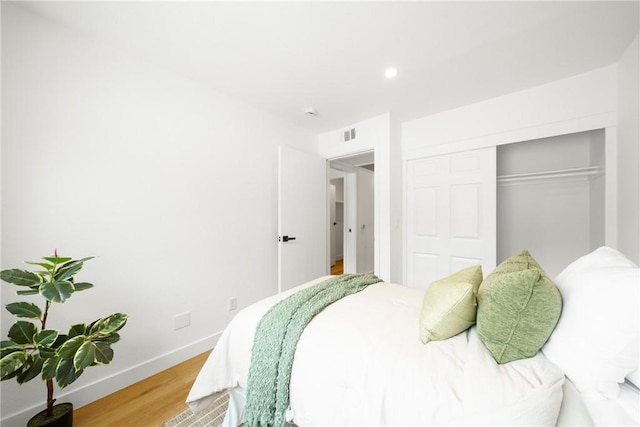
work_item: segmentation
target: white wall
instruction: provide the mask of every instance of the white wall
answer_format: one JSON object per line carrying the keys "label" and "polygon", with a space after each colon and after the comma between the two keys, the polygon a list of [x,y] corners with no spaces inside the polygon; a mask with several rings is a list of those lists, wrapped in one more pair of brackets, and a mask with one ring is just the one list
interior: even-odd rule
{"label": "white wall", "polygon": [[619,119],[618,132],[618,174],[620,208],[618,210],[619,231],[618,240],[619,249],[638,264],[640,264],[640,140],[640,88],[639,77],[640,73],[639,56],[640,48],[638,35],[628,48],[618,64],[618,115]]}
{"label": "white wall", "polygon": [[391,281],[395,283],[402,283],[403,277],[403,219],[403,202],[404,198],[403,187],[403,170],[401,157],[402,139],[402,128],[400,120],[393,114],[391,114],[390,127],[390,141],[388,149],[390,168],[390,190],[387,209],[390,223],[389,234],[390,246],[389,244],[390,274]]}
{"label": "white wall", "polygon": [[[61,401],[72,401],[77,407],[210,348],[233,314],[227,311],[227,298],[237,296],[239,309],[277,291],[277,229],[276,164],[278,143],[315,151],[318,138],[209,89],[32,15],[11,3],[2,3],[2,268],[23,266],[22,262],[51,254],[56,247],[61,255],[77,257],[95,255],[78,277],[94,283],[96,288],[74,296],[63,306],[53,306],[50,317],[51,326],[63,327],[118,311],[129,314],[129,323],[122,332],[123,340],[114,346],[115,358],[111,366],[90,368],[74,385],[57,394]],[[21,424],[45,403],[45,386],[36,379],[19,388],[15,382],[2,382],[2,425]],[[173,331],[174,315],[191,311],[191,327]],[[17,299],[10,285],[2,284],[2,305]],[[3,337],[13,319],[2,310]]]}
{"label": "white wall", "polygon": [[556,135],[612,126],[616,125],[616,66],[614,65],[583,74],[492,99],[407,122],[402,124],[402,156],[403,160],[442,153],[547,137]]}

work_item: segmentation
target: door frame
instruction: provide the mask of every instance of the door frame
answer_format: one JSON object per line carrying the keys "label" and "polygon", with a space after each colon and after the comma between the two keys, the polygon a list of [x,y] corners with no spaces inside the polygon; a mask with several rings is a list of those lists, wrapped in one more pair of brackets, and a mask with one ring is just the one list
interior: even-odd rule
{"label": "door frame", "polygon": [[[357,211],[355,202],[357,194],[355,178],[356,174],[354,169],[359,166],[349,161],[351,159],[362,158],[365,156],[372,156],[371,163],[375,165],[375,149],[369,149],[361,151],[347,154],[335,157],[327,158],[328,164],[328,168],[340,171],[344,173],[344,196],[343,205],[344,209],[343,213],[344,217],[343,226],[343,266],[345,273],[352,273],[357,271],[357,240],[355,231],[350,233],[348,225],[350,221],[356,222],[355,216]],[[376,266],[377,257],[376,257],[378,241],[378,207],[375,195],[375,189],[376,183],[374,178],[374,207],[373,211],[374,221],[374,270]],[[331,231],[328,227],[327,236],[328,247],[331,243]],[[330,191],[330,179],[328,176],[327,185],[327,191]],[[327,208],[327,216],[329,217],[330,207],[328,203]],[[330,251],[326,259],[330,260]],[[340,168],[333,167],[334,165]]]}

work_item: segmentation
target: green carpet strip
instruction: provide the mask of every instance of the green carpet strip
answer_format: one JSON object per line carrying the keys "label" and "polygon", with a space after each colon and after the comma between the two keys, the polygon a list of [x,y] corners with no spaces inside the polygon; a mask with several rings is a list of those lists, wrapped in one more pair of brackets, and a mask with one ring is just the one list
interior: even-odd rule
{"label": "green carpet strip", "polygon": [[358,292],[370,285],[381,281],[373,274],[345,274],[327,280],[298,292],[286,298],[275,305],[261,318],[256,330],[252,351],[248,380],[246,406],[243,424],[248,427],[281,427],[287,425],[285,414],[289,404],[289,384],[296,347],[303,330],[310,321],[327,306],[344,297]]}

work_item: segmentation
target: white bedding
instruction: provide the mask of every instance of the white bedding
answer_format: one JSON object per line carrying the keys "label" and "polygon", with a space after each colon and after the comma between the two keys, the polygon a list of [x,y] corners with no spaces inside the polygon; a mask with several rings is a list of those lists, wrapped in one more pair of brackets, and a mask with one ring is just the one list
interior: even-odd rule
{"label": "white bedding", "polygon": [[590,414],[596,426],[636,426],[640,425],[640,394],[637,388],[628,382],[620,383],[620,392],[617,398],[613,399],[604,399],[598,396],[591,394],[582,393],[582,399]]}
{"label": "white bedding", "polygon": [[[437,425],[451,424],[555,425],[561,405],[564,373],[540,354],[532,358],[498,365],[480,340],[474,328],[447,340],[422,344],[418,335],[418,319],[424,291],[394,284],[378,283],[335,303],[324,310],[308,325],[298,344],[290,383],[290,404],[293,423],[300,425]],[[246,388],[255,327],[262,316],[273,304],[292,293],[326,278],[319,279],[257,303],[239,312],[225,331],[197,378],[186,401],[194,412],[207,408],[217,392],[238,387]]]}

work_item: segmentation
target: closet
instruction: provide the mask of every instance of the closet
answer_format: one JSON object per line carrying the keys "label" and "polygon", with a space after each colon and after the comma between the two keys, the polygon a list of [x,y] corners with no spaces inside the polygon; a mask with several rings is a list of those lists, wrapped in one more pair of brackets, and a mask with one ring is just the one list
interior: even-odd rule
{"label": "closet", "polygon": [[500,262],[523,249],[528,249],[552,278],[572,260],[604,244],[606,231],[605,130],[601,129],[558,136],[408,160],[406,166],[407,225],[406,230],[406,265],[405,280],[410,287],[426,288],[432,281],[472,264],[481,264],[486,275]]}
{"label": "closet", "polygon": [[605,169],[604,129],[497,146],[497,263],[526,248],[541,265],[550,277],[554,277],[567,265],[577,257],[605,244]]}

